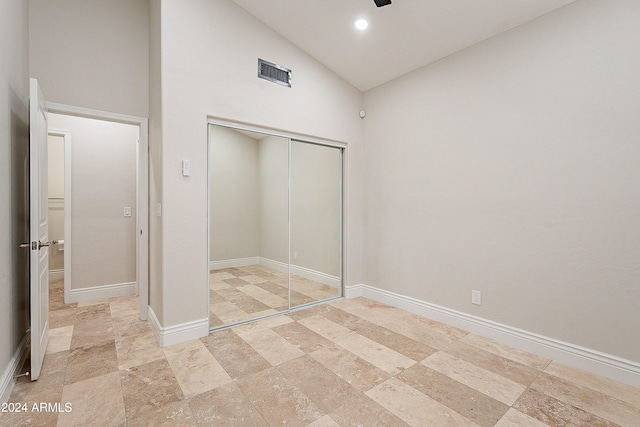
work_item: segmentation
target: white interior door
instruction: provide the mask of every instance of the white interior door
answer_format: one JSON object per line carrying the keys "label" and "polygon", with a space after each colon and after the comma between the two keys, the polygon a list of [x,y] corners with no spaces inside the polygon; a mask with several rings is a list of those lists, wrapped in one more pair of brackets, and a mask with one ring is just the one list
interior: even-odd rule
{"label": "white interior door", "polygon": [[30,245],[30,307],[31,353],[31,380],[37,380],[40,374],[48,341],[49,297],[48,262],[49,247],[48,234],[48,169],[47,146],[48,125],[44,99],[37,80],[31,78],[30,85]]}

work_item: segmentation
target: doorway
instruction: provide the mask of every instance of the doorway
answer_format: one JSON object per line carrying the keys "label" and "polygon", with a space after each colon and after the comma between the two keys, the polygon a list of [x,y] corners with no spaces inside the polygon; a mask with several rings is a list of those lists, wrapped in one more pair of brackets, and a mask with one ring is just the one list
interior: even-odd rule
{"label": "doorway", "polygon": [[[119,296],[136,295],[140,297],[139,315],[142,320],[147,319],[148,299],[148,142],[147,119],[57,104],[48,104],[50,136],[64,138],[64,186],[62,200],[51,198],[49,207],[63,205],[64,216],[62,238],[50,237],[59,242],[50,249],[59,258],[63,254],[64,303],[68,304]],[[61,268],[54,268],[49,278],[60,281]]]}

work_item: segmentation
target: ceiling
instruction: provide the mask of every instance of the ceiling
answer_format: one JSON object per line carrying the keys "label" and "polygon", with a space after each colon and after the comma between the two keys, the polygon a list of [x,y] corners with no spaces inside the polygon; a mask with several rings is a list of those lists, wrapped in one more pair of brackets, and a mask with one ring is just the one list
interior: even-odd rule
{"label": "ceiling", "polygon": [[[531,20],[574,1],[570,0],[394,0],[391,5],[377,8],[372,0],[231,0],[359,89],[365,91],[421,67]],[[358,17],[369,21],[369,28],[363,31],[355,29],[354,22]]]}

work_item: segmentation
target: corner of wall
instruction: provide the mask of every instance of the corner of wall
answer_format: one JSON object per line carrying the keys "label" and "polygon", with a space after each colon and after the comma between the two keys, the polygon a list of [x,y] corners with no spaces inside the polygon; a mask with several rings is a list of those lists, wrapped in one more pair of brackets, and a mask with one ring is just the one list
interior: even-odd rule
{"label": "corner of wall", "polygon": [[167,327],[163,327],[156,315],[151,307],[149,307],[149,321],[152,330],[160,347],[165,347],[182,343],[187,341],[206,337],[209,333],[209,319],[206,318]]}
{"label": "corner of wall", "polygon": [[162,4],[160,0],[149,0],[149,7],[150,22],[149,27],[149,156],[149,274],[149,320],[153,311],[156,322],[163,319],[163,266],[162,259],[163,253],[162,246],[163,240],[161,211],[163,198],[162,155],[163,132],[162,125],[162,47],[161,43],[162,15]]}

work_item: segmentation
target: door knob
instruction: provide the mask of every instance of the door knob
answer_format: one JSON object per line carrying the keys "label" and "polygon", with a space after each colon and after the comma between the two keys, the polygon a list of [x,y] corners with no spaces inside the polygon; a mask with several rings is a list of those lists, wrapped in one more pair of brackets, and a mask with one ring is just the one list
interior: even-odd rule
{"label": "door knob", "polygon": [[42,248],[43,247],[47,247],[51,245],[53,243],[49,242],[44,242],[44,243],[40,241],[38,243],[38,249]]}
{"label": "door knob", "polygon": [[19,248],[30,248],[31,246],[31,244],[29,243],[23,243],[19,245]]}

